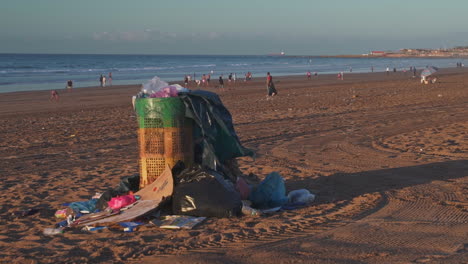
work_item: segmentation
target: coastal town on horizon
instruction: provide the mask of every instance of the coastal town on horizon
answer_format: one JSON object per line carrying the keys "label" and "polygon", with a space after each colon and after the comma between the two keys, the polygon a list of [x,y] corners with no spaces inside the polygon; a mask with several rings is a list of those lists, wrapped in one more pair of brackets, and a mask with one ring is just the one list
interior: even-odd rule
{"label": "coastal town on horizon", "polygon": [[[441,48],[437,49],[421,48],[404,48],[397,50],[374,50],[361,54],[336,54],[314,55],[297,54],[293,55],[288,54],[283,50],[277,53],[269,53],[265,56],[282,57],[320,57],[329,58],[333,57],[342,58],[363,58],[370,57],[407,58],[429,57],[434,58],[459,58],[468,57],[468,45],[466,46],[456,46],[452,48]],[[19,54],[24,54],[33,55],[37,54],[44,55],[163,55],[190,56],[247,56],[244,54],[231,55],[223,54],[156,54],[134,53],[56,53],[0,53],[4,55]],[[252,56],[262,56],[261,54]]]}
{"label": "coastal town on horizon", "polygon": [[278,56],[301,57],[336,57],[347,58],[345,57],[353,58],[376,57],[402,58],[409,57],[415,58],[419,57],[446,58],[453,58],[468,57],[468,46],[457,46],[453,48],[430,49],[424,48],[405,48],[394,51],[388,50],[385,51],[381,50],[375,50],[368,53],[360,54],[351,54],[329,55],[306,56],[296,55],[287,55],[283,50],[281,53],[273,54],[268,54],[271,56]]}
{"label": "coastal town on horizon", "polygon": [[369,52],[371,53],[359,55],[362,56],[368,56],[399,57],[456,57],[464,57],[468,56],[468,46],[456,46],[458,47],[442,49],[444,48],[436,49],[425,49],[421,48],[415,49],[404,48],[397,51],[373,51]]}

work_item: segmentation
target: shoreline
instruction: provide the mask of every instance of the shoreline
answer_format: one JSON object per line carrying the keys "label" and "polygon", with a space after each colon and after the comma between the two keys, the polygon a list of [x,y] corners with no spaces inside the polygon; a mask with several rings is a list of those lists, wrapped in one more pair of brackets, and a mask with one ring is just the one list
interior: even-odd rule
{"label": "shoreline", "polygon": [[[139,83],[132,83],[130,84],[119,84],[110,86],[102,87],[98,85],[94,86],[90,86],[74,87],[73,90],[82,89],[108,89],[113,87],[118,88],[132,86],[132,87],[139,86],[143,85]],[[386,71],[362,72],[354,72],[344,71],[344,76],[352,76],[356,77],[360,76],[373,77],[377,77],[378,80],[378,74],[386,74]],[[25,94],[37,92],[42,92],[56,90],[63,93],[67,91],[66,87],[59,89],[48,89],[36,90],[18,91],[14,91],[0,92],[0,96],[7,94]],[[445,68],[439,68],[438,74],[454,74],[459,73],[468,72],[468,67],[459,68],[453,67],[447,67]],[[276,78],[287,79],[289,78],[294,79],[303,79],[305,75],[306,74],[284,75],[275,75]],[[328,73],[320,74],[317,76],[324,78],[335,78],[339,71],[335,73]],[[404,77],[413,75],[408,70],[405,75],[400,69],[396,74],[403,74],[403,78]],[[169,84],[175,84],[184,85],[183,80],[179,81],[168,81]],[[265,79],[263,77],[253,77],[251,81],[256,81]],[[218,82],[217,78],[211,80],[216,86]],[[417,78],[419,78],[419,73],[424,68],[418,68]],[[244,82],[243,79],[238,79],[238,83]],[[316,76],[312,76],[312,79],[316,79]],[[395,73],[390,71],[391,75]],[[228,80],[225,78],[225,82]]]}
{"label": "shoreline", "polygon": [[[115,105],[131,105],[131,98],[139,92],[141,88],[141,84],[134,84],[132,85],[117,85],[102,87],[94,86],[75,88],[70,92],[65,89],[58,89],[60,100],[58,103],[49,101],[51,90],[22,91],[14,92],[0,93],[0,116],[4,115],[8,116],[34,112],[35,113],[53,112],[59,110],[65,112],[88,108],[101,109]],[[283,96],[281,91],[288,87],[305,86],[316,88],[324,87],[347,86],[357,87],[375,84],[379,85],[387,83],[408,81],[420,86],[420,77],[413,78],[412,73],[392,72],[388,75],[384,72],[364,73],[349,73],[344,72],[344,80],[338,80],[336,74],[325,74],[316,76],[312,76],[312,80],[307,80],[306,75],[300,76],[291,75],[287,76],[273,76],[275,84],[279,87],[280,91],[279,97]],[[216,79],[211,82],[211,86],[205,87],[197,87],[193,82],[187,87],[190,89],[202,89],[218,93],[222,97],[229,96],[233,93],[243,93],[250,89],[257,89],[260,93],[264,92],[265,77],[254,77],[251,81],[245,82],[244,81],[236,82],[235,86],[231,87],[233,91],[221,91],[217,90],[218,82]],[[468,72],[468,68],[441,68],[437,74],[440,80],[450,76],[461,75]],[[169,82],[169,84],[179,84],[183,86],[183,81],[178,82]],[[227,90],[227,82],[225,79],[225,87]]]}
{"label": "shoreline", "polygon": [[[245,72],[250,71],[253,75],[262,77],[269,71],[276,76],[302,76],[308,71],[317,72],[321,75],[330,74],[335,74],[342,71],[348,72],[351,67],[354,73],[370,73],[373,66],[376,72],[383,72],[388,67],[400,70],[409,69],[411,65],[420,68],[430,65],[445,68],[454,67],[460,61],[468,65],[465,59],[443,58],[421,58],[413,59],[382,57],[350,58],[337,58],[283,56],[208,56],[158,55],[154,57],[141,58],[137,55],[115,56],[102,57],[91,55],[77,57],[73,58],[66,55],[59,55],[49,58],[45,55],[31,55],[1,57],[4,64],[0,73],[0,93],[19,91],[61,89],[65,88],[67,80],[72,80],[76,89],[87,87],[94,87],[99,85],[98,78],[100,74],[114,73],[113,85],[131,85],[145,83],[156,75],[166,81],[182,81],[186,74],[196,74],[199,80],[203,74],[213,72],[212,77],[216,77],[222,74],[227,77],[231,73],[236,73],[239,79],[243,79]],[[102,63],[98,66],[90,63],[97,59],[103,59]],[[55,63],[44,63],[44,58]],[[14,64],[14,60],[19,60],[20,64]]]}

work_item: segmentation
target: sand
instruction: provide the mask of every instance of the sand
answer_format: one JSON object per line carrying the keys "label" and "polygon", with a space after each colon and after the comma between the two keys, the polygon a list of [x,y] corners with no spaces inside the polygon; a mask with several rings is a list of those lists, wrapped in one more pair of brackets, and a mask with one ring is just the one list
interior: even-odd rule
{"label": "sand", "polygon": [[[49,102],[49,91],[24,92],[0,94],[0,176],[2,181],[0,196],[0,262],[6,263],[468,263],[468,72],[463,69],[446,69],[441,71],[438,84],[422,85],[408,73],[345,74],[343,82],[332,75],[322,75],[308,80],[304,77],[274,77],[279,96],[267,101],[263,78],[246,83],[240,82],[219,94],[232,114],[237,132],[244,145],[257,151],[257,159],[239,158],[240,169],[246,174],[253,173],[261,178],[276,170],[285,178],[287,190],[306,188],[318,196],[312,205],[301,209],[276,213],[269,216],[222,219],[211,218],[192,230],[163,230],[148,225],[132,233],[109,230],[90,232],[74,230],[53,236],[43,236],[43,229],[55,225],[54,213],[65,202],[87,200],[96,192],[101,192],[118,184],[120,177],[138,174],[137,124],[130,97],[139,91],[138,85],[74,89],[72,93],[60,91],[60,103]],[[12,212],[29,208],[37,209],[39,213],[23,217],[13,217]]]}

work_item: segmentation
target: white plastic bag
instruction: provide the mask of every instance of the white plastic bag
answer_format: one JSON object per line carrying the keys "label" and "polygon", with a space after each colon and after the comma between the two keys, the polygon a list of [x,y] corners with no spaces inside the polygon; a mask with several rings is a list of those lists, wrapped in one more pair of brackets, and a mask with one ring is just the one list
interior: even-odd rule
{"label": "white plastic bag", "polygon": [[170,85],[166,82],[161,80],[159,77],[155,76],[149,81],[145,84],[142,85],[142,92],[146,94],[152,94],[157,92],[161,90],[165,87],[169,86]]}
{"label": "white plastic bag", "polygon": [[304,189],[298,189],[300,190],[295,190],[288,193],[288,202],[291,203],[303,203],[307,204],[313,202],[315,199],[315,195],[310,193],[308,190]]}
{"label": "white plastic bag", "polygon": [[171,86],[175,87],[177,90],[177,92],[189,92],[190,90],[178,84],[172,84]]}

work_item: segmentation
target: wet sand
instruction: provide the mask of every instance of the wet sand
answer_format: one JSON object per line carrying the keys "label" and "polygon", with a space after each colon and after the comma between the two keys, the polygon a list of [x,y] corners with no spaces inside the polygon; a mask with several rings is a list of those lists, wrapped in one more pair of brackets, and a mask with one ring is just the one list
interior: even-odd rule
{"label": "wet sand", "polygon": [[[218,92],[233,116],[236,130],[244,145],[257,151],[257,159],[239,158],[240,169],[246,174],[253,173],[261,178],[276,170],[285,178],[287,191],[306,187],[318,196],[311,206],[296,210],[280,212],[269,216],[222,219],[211,218],[194,229],[185,231],[163,230],[151,226],[143,227],[132,233],[108,230],[89,232],[74,230],[55,236],[44,236],[42,230],[57,223],[53,213],[65,202],[87,200],[95,193],[117,185],[121,177],[138,173],[137,123],[130,98],[140,90],[138,85],[81,88],[69,93],[60,90],[60,102],[49,102],[50,91],[23,92],[0,94],[0,176],[2,180],[0,214],[0,262],[5,263],[427,263],[468,263],[468,72],[463,69],[443,69],[436,84],[422,85],[408,73],[345,74],[344,80],[337,80],[335,75],[322,75],[308,80],[304,77],[273,77],[280,95],[267,101],[263,78],[246,83],[238,82],[222,92],[211,86],[205,89]],[[37,214],[18,218],[11,216],[13,212],[28,208],[39,209]]]}

